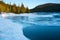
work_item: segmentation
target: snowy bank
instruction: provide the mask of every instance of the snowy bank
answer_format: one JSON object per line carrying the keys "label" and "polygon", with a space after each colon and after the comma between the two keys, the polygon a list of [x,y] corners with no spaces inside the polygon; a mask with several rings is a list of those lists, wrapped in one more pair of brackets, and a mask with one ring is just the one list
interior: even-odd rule
{"label": "snowy bank", "polygon": [[20,24],[14,23],[11,21],[7,19],[1,18],[0,19],[0,40],[28,40],[23,34],[22,29],[22,25]]}

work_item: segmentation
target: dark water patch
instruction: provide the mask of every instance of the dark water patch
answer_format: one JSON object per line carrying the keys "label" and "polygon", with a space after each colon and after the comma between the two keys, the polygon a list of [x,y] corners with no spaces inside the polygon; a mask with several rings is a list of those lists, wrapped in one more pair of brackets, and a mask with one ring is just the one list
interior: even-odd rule
{"label": "dark water patch", "polygon": [[60,26],[45,26],[33,25],[35,26],[31,26],[23,28],[23,32],[26,37],[32,40],[60,40]]}

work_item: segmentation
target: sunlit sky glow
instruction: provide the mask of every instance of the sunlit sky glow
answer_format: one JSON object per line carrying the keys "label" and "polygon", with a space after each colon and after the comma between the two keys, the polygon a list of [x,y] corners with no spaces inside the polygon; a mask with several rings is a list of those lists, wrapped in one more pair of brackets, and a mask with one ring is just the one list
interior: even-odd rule
{"label": "sunlit sky glow", "polygon": [[60,0],[2,0],[6,3],[9,3],[10,5],[10,1],[12,5],[13,4],[15,3],[17,5],[21,5],[22,2],[25,6],[25,7],[29,7],[27,8],[31,9],[37,6],[38,5],[44,4],[47,3],[60,3]]}

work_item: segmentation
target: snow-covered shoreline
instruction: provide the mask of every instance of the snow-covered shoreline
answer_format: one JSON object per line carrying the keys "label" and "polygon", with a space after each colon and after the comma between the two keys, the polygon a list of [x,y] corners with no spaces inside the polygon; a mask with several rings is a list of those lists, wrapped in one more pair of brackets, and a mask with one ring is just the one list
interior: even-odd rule
{"label": "snow-covered shoreline", "polygon": [[28,40],[28,38],[26,38],[23,34],[22,29],[22,25],[20,24],[14,23],[11,21],[7,19],[1,18],[0,19],[0,40]]}

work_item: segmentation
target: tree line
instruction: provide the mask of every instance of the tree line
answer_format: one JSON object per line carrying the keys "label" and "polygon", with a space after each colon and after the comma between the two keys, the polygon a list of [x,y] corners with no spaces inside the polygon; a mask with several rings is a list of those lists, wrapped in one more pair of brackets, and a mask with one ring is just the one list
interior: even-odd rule
{"label": "tree line", "polygon": [[16,4],[10,5],[12,4],[5,4],[4,2],[0,1],[0,12],[5,12],[10,13],[8,12],[13,13],[19,14],[22,13],[29,13],[30,12],[28,7],[24,7],[24,4],[22,2],[21,6],[16,6]]}

